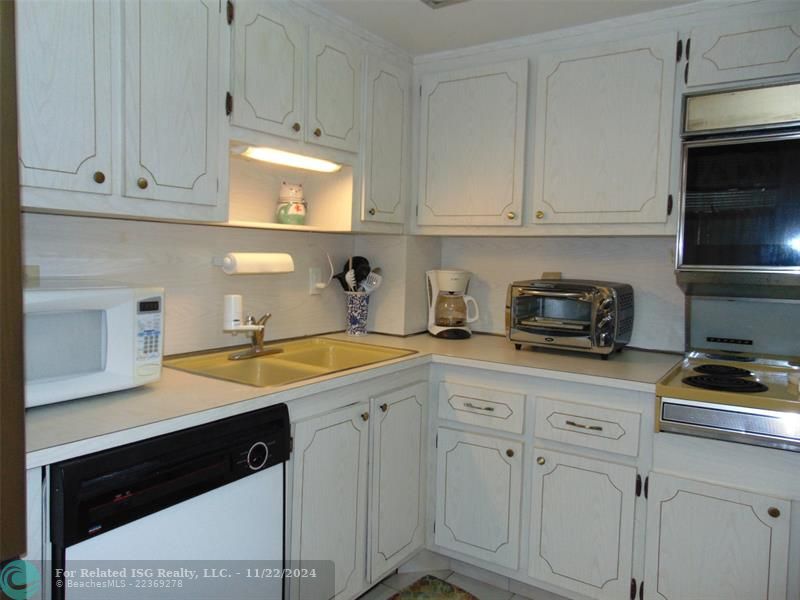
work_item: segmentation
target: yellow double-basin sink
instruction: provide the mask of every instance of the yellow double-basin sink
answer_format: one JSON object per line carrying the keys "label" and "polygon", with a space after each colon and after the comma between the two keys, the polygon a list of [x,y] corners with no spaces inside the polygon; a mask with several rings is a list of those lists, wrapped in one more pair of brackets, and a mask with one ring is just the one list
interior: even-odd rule
{"label": "yellow double-basin sink", "polygon": [[323,338],[308,338],[265,347],[279,351],[277,353],[237,360],[230,360],[231,349],[172,358],[164,360],[164,366],[192,373],[259,387],[279,386],[332,373],[365,366],[414,354],[413,350],[398,349]]}

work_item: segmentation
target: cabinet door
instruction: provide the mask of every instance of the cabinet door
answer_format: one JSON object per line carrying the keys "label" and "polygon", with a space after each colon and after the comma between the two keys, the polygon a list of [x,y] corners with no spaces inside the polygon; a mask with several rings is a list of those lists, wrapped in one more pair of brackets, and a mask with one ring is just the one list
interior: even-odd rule
{"label": "cabinet door", "polygon": [[435,544],[514,570],[518,568],[519,540],[519,525],[521,502],[522,445],[516,442],[440,428],[437,437],[437,473]]}
{"label": "cabinet door", "polygon": [[367,72],[367,121],[365,155],[365,184],[362,208],[362,219],[366,221],[395,223],[405,223],[408,165],[408,141],[410,110],[409,93],[409,74],[394,66],[369,58]]}
{"label": "cabinet door", "polygon": [[632,565],[636,469],[630,467],[536,448],[534,454],[529,575],[534,578],[598,599],[624,598],[629,591]]}
{"label": "cabinet door", "polygon": [[534,224],[591,223],[663,223],[667,219],[675,62],[676,33],[662,35],[545,55],[539,61],[537,92],[537,114],[533,185]]}
{"label": "cabinet door", "polygon": [[177,2],[162,0],[129,0],[125,5],[124,38],[125,70],[125,167],[123,196],[204,205],[217,205],[218,185],[218,138],[221,119],[218,82],[219,66],[219,8],[217,0],[184,0]]}
{"label": "cabinet door", "polygon": [[502,64],[424,75],[421,81],[419,199],[417,222],[421,225],[496,225],[519,226],[521,221],[527,97],[527,58]]}
{"label": "cabinet door", "polygon": [[691,31],[687,85],[692,86],[794,74],[800,72],[800,10],[774,15],[756,17],[696,28]]}
{"label": "cabinet door", "polygon": [[60,0],[35,0],[16,3],[17,72],[19,116],[19,155],[22,185],[103,194],[111,194],[111,34],[110,3],[106,1],[79,0],[68,2]]}
{"label": "cabinet door", "polygon": [[339,36],[333,36],[311,27],[309,41],[309,82],[307,127],[305,136],[307,141],[353,152],[358,152],[360,128],[359,122],[360,116],[362,73],[362,52],[346,42]]}
{"label": "cabinet door", "polygon": [[396,568],[410,555],[424,544],[423,476],[425,415],[427,382],[420,382],[411,386],[371,398],[371,410],[373,431],[370,494],[369,551],[370,561],[370,582],[376,583],[391,570]]}
{"label": "cabinet door", "polygon": [[303,109],[303,83],[307,35],[305,27],[280,10],[277,3],[265,1],[248,1],[238,3],[233,27],[234,43],[234,104],[231,120],[232,124],[264,132],[296,139],[302,139]]}
{"label": "cabinet door", "polygon": [[786,600],[790,505],[787,501],[725,487],[659,474],[650,474],[649,485],[645,579],[645,593],[648,598],[668,600],[684,600],[692,598],[707,600]]}
{"label": "cabinet door", "polygon": [[328,578],[294,578],[290,581],[292,598],[324,599],[353,598],[363,587],[365,574],[366,502],[368,427],[368,403],[361,403],[296,424],[294,438],[293,468],[294,472],[291,558],[295,567],[313,567],[312,561],[333,561],[336,578],[332,594]]}

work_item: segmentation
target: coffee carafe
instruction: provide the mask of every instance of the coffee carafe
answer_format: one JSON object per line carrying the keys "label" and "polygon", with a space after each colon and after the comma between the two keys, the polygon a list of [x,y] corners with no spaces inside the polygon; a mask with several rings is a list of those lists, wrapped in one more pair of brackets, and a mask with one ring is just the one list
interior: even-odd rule
{"label": "coffee carafe", "polygon": [[[474,298],[465,293],[469,284],[470,272],[458,270],[433,270],[427,272],[428,306],[428,332],[437,337],[452,339],[462,339],[469,338],[471,334],[468,324],[476,321],[479,317],[479,311],[477,303]],[[470,305],[474,311],[470,314]]]}

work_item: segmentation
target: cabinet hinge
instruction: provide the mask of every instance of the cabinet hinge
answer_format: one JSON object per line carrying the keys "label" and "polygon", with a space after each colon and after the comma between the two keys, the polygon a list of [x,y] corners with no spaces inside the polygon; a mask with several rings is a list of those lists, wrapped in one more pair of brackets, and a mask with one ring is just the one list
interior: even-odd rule
{"label": "cabinet hinge", "polygon": [[294,448],[294,438],[291,436],[290,435],[289,442],[289,454],[290,452],[290,455]]}
{"label": "cabinet hinge", "polygon": [[230,92],[226,92],[225,104],[225,108],[226,114],[227,115],[229,116],[232,112],[233,108],[233,97]]}
{"label": "cabinet hinge", "polygon": [[645,479],[643,488],[645,500],[646,499],[648,498],[649,488],[649,477],[648,475]]}
{"label": "cabinet hinge", "polygon": [[233,22],[234,18],[234,6],[232,0],[227,0],[226,6],[226,10],[227,22],[230,26]]}
{"label": "cabinet hinge", "polygon": [[637,584],[636,580],[633,578],[631,579],[630,588],[630,593],[629,591],[630,600],[634,600],[636,599],[637,591]]}
{"label": "cabinet hinge", "polygon": [[433,525],[433,531],[435,535],[436,527],[436,523],[434,520]]}
{"label": "cabinet hinge", "polygon": [[641,581],[639,587],[639,600],[644,600],[644,583],[645,582]]}
{"label": "cabinet hinge", "polygon": [[683,54],[683,41],[679,38],[676,45],[676,62],[680,62],[681,59]]}
{"label": "cabinet hinge", "polygon": [[671,193],[669,196],[668,194],[667,205],[667,216],[671,216],[673,209],[673,196]]}
{"label": "cabinet hinge", "polygon": [[688,84],[688,76],[689,66],[689,62],[687,61],[684,72],[684,83],[687,84]]}
{"label": "cabinet hinge", "polygon": [[435,437],[435,448],[438,448],[438,432]]}
{"label": "cabinet hinge", "polygon": [[419,96],[422,97],[422,85],[420,85],[419,88]]}
{"label": "cabinet hinge", "polygon": [[642,479],[639,473],[636,475],[635,488],[635,495],[636,497],[640,497],[642,492]]}
{"label": "cabinet hinge", "polygon": [[688,38],[686,44],[685,55],[687,62],[690,58],[691,38]]}

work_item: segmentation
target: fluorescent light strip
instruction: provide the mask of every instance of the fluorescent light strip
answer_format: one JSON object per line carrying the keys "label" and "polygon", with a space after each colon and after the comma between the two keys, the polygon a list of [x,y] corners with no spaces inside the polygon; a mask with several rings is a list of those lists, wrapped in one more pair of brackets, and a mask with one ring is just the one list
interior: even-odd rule
{"label": "fluorescent light strip", "polygon": [[330,173],[338,172],[343,166],[333,162],[284,151],[267,147],[258,147],[248,146],[241,153],[242,156],[256,160],[286,166],[307,170],[319,172]]}

